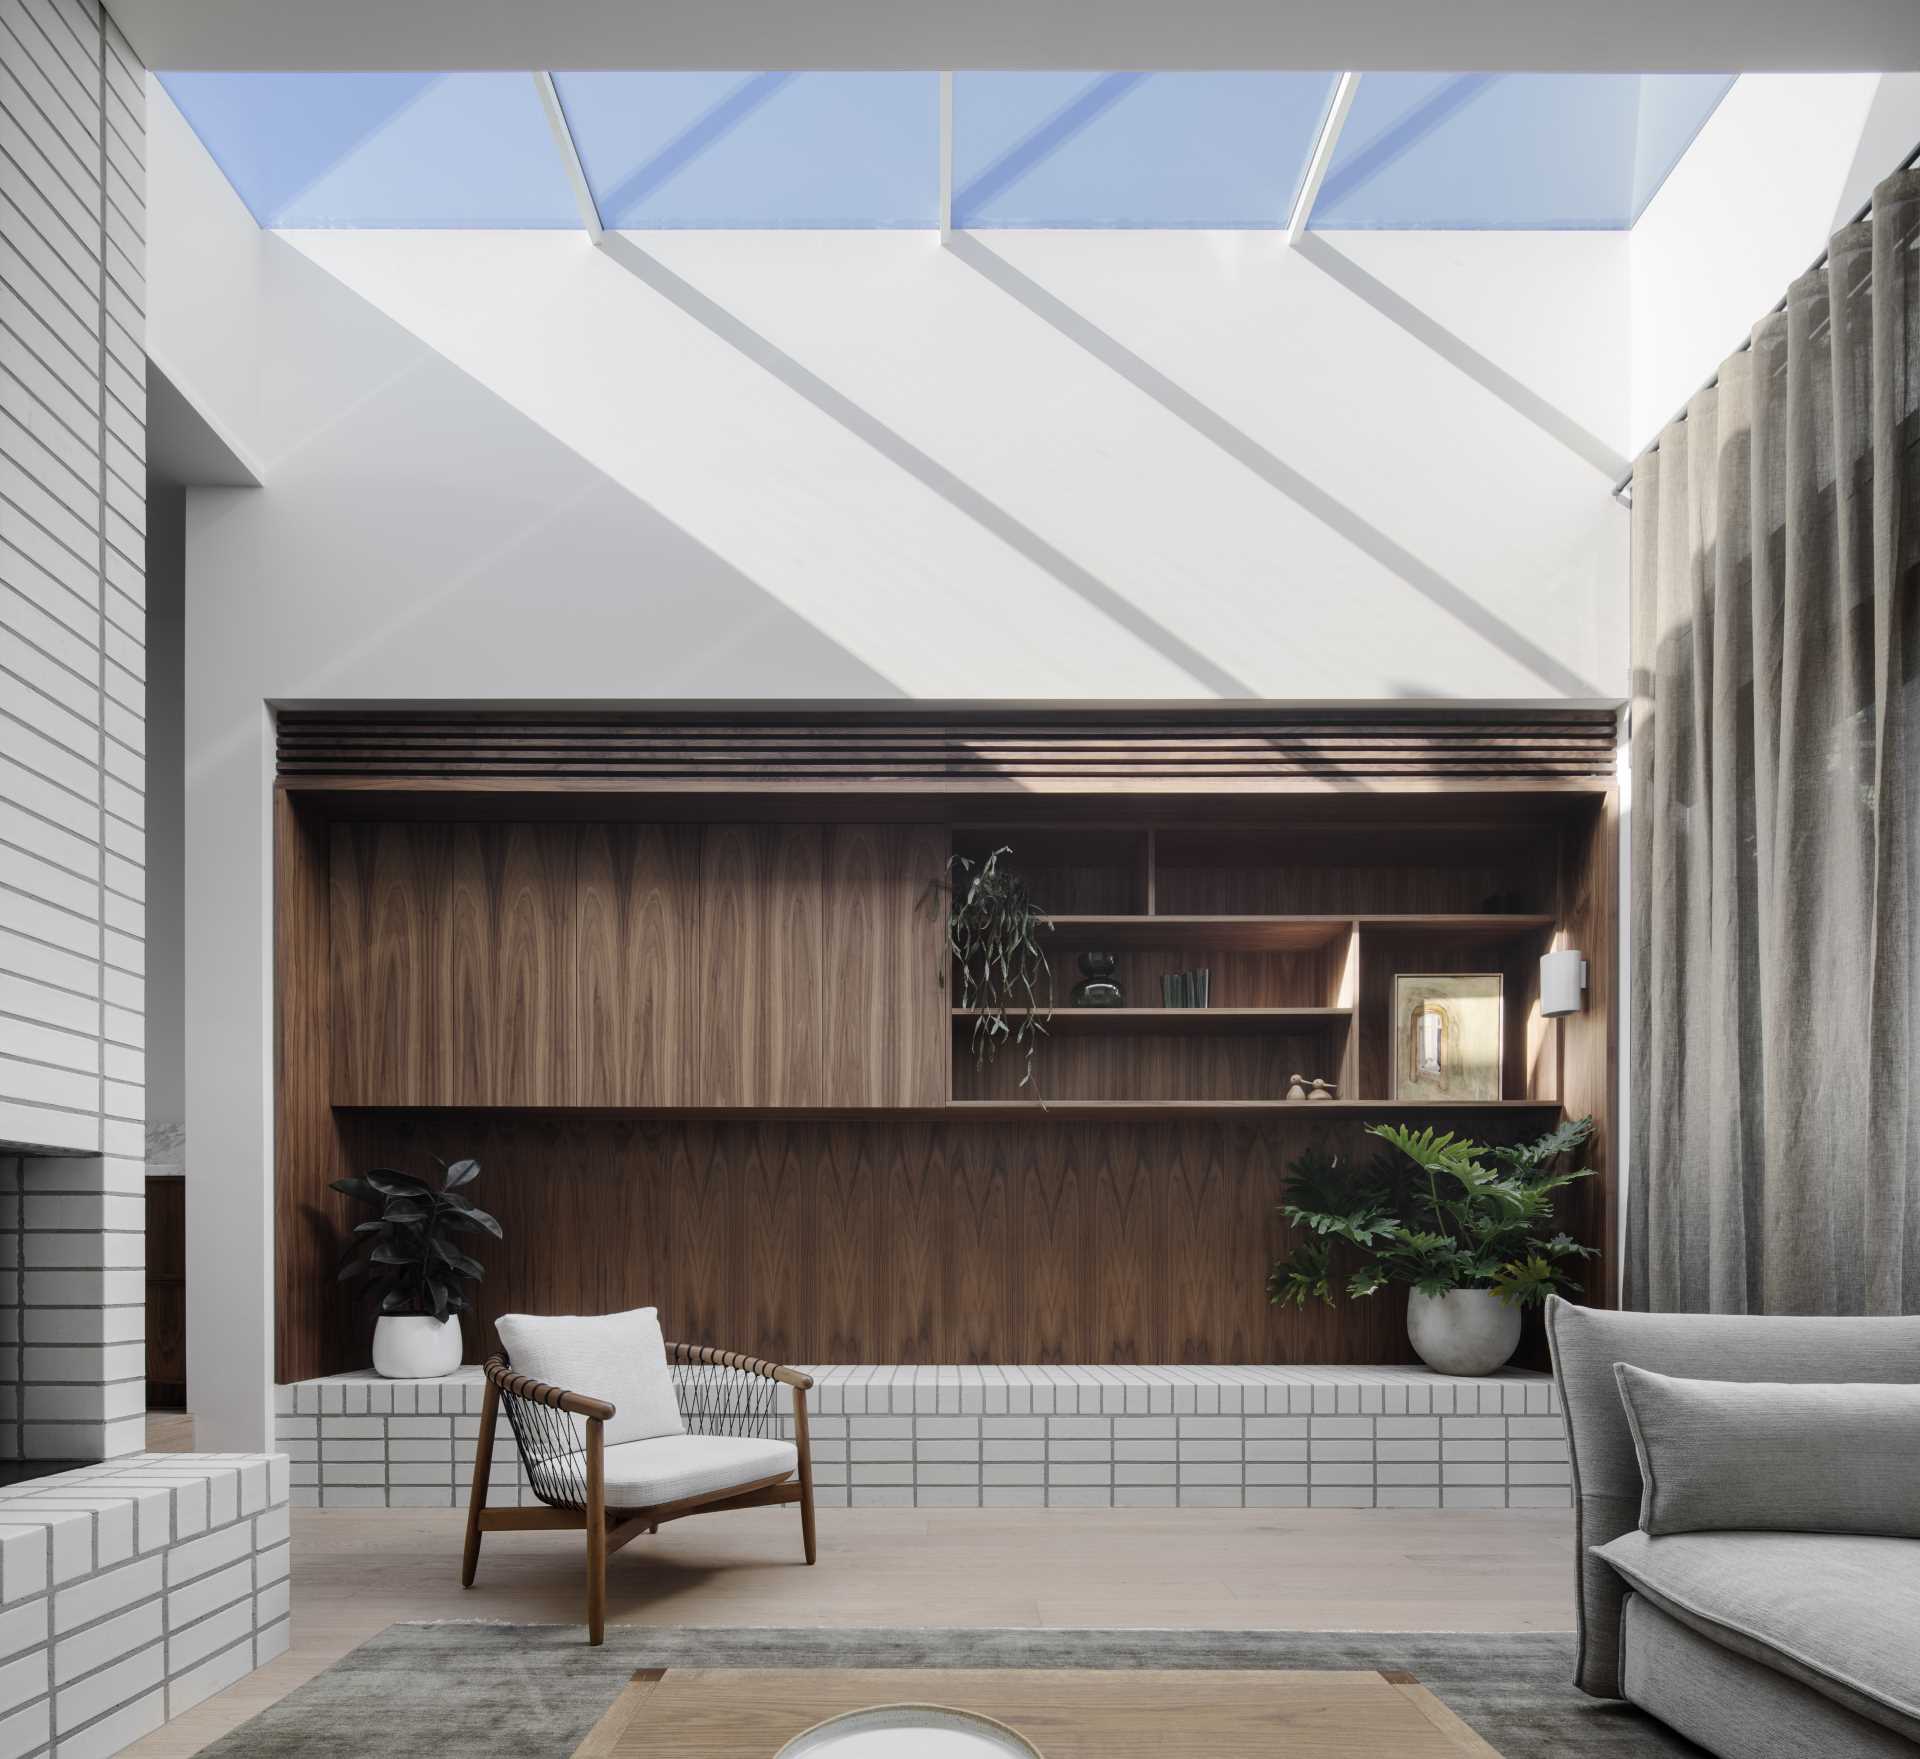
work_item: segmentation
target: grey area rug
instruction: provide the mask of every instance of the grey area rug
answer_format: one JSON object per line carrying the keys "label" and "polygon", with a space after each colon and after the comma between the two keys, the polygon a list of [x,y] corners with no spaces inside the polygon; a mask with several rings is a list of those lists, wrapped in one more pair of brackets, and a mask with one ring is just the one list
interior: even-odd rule
{"label": "grey area rug", "polygon": [[722,1629],[609,1626],[603,1648],[588,1647],[580,1626],[445,1622],[394,1625],[203,1752],[211,1759],[567,1759],[640,1667],[835,1667],[1403,1669],[1413,1673],[1508,1759],[1695,1759],[1701,1751],[1630,1707],[1586,1698],[1571,1687],[1572,1638],[1564,1633],[1338,1633],[1161,1629],[1079,1630],[915,1628]]}

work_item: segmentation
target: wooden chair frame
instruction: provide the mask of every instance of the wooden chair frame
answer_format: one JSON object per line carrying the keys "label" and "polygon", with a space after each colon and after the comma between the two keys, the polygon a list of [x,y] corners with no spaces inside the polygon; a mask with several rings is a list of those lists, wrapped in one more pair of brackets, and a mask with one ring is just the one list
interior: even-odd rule
{"label": "wooden chair frame", "polygon": [[[704,1346],[667,1343],[668,1362],[723,1368],[777,1382],[791,1389],[798,1471],[649,1507],[610,1507],[605,1499],[603,1426],[616,1412],[610,1402],[519,1376],[498,1354],[488,1360],[464,1550],[462,1586],[473,1586],[483,1532],[539,1530],[584,1531],[587,1541],[587,1621],[590,1645],[600,1645],[604,1638],[607,1558],[636,1538],[684,1516],[764,1506],[799,1504],[805,1562],[813,1566],[818,1555],[806,1394],[813,1384],[810,1376],[792,1368]],[[488,1508],[487,1498],[497,1420],[503,1395],[548,1406],[586,1420],[584,1506]]]}

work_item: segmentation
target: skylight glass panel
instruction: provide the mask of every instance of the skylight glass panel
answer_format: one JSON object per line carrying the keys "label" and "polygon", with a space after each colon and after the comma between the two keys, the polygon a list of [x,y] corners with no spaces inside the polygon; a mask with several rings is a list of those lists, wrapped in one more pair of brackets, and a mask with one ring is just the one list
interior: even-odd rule
{"label": "skylight glass panel", "polygon": [[520,72],[402,73],[222,73],[163,73],[160,80],[260,225],[277,228],[578,228],[582,222],[531,74]]}
{"label": "skylight glass panel", "polygon": [[966,227],[1272,228],[1285,225],[1337,82],[1333,74],[1257,72],[1179,73],[962,72],[954,80],[954,224]]}
{"label": "skylight glass panel", "polygon": [[604,226],[617,229],[688,228],[930,228],[938,224],[939,82],[936,73],[834,73],[591,72],[556,75],[556,85]]}
{"label": "skylight glass panel", "polygon": [[1441,74],[1364,74],[1312,215],[1315,228],[1498,229],[1614,229],[1630,227],[1733,82],[1723,75]]}

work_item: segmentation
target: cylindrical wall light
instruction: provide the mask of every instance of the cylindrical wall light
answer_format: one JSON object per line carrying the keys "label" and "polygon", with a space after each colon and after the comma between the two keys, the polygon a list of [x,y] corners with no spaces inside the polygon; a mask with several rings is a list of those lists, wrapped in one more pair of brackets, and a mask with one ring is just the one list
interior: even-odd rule
{"label": "cylindrical wall light", "polygon": [[1558,1017],[1580,1012],[1584,1005],[1584,994],[1588,980],[1588,966],[1583,954],[1577,950],[1564,950],[1543,955],[1540,960],[1540,1013],[1546,1017]]}

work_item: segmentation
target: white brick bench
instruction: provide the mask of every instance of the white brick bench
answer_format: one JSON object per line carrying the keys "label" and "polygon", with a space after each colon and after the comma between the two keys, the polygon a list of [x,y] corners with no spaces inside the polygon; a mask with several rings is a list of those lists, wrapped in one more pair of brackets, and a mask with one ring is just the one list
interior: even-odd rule
{"label": "white brick bench", "polygon": [[102,1759],[242,1677],[289,1646],[288,1467],[282,1456],[137,1454],[0,1489],[0,1753],[11,1759]]}
{"label": "white brick bench", "polygon": [[[1468,1381],[1397,1367],[898,1367],[859,1365],[809,1368],[817,1383],[809,1399],[817,1496],[822,1505],[1530,1508],[1569,1506],[1570,1473],[1556,1390],[1548,1376],[1515,1371]],[[280,1387],[279,1446],[290,1454],[294,1502],[309,1507],[463,1507],[470,1489],[482,1388],[477,1367],[440,1381],[387,1381],[362,1373]],[[508,1429],[500,1427],[489,1498],[497,1503],[531,1502]]]}

